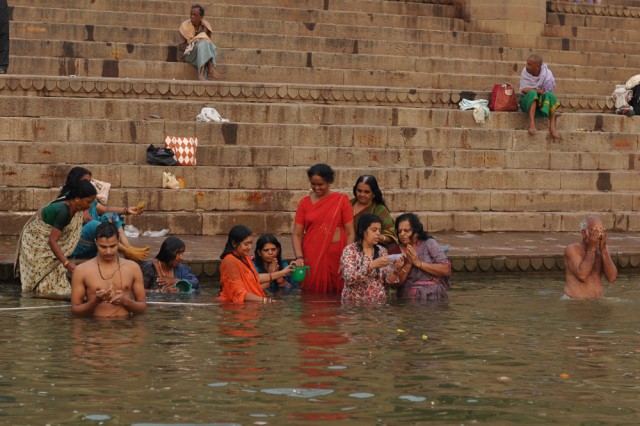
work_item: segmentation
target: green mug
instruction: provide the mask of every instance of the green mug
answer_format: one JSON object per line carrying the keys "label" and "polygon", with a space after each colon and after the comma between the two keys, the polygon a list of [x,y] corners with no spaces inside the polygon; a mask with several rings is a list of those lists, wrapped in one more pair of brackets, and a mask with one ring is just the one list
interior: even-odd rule
{"label": "green mug", "polygon": [[292,280],[299,283],[301,282],[305,279],[306,275],[309,271],[310,270],[309,266],[298,267],[294,266],[291,274]]}

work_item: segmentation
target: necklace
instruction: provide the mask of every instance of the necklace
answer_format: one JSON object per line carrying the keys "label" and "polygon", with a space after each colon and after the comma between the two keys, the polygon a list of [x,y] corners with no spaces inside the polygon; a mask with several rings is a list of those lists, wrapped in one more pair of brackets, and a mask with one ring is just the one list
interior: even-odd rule
{"label": "necklace", "polygon": [[112,275],[107,278],[105,278],[101,270],[99,258],[99,256],[96,258],[99,272],[99,274],[103,281],[107,281],[112,279],[116,273],[120,271],[120,268],[119,257],[116,257],[117,261],[117,267],[112,274]]}
{"label": "necklace", "polygon": [[158,266],[160,270],[161,276],[164,277],[168,277],[168,276],[167,272],[166,274],[162,266],[162,262],[158,260]]}

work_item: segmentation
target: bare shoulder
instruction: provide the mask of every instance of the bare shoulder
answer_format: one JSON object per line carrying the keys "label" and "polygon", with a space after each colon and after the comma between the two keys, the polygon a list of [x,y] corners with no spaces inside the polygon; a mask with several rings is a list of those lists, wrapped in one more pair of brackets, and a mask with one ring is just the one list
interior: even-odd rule
{"label": "bare shoulder", "polygon": [[565,248],[565,255],[570,255],[581,251],[581,244],[579,243],[572,243]]}
{"label": "bare shoulder", "polygon": [[131,260],[122,258],[120,260],[120,266],[122,269],[130,271],[131,270],[141,270],[141,268],[139,264]]}
{"label": "bare shoulder", "polygon": [[91,258],[93,259],[88,260],[77,265],[74,272],[77,271],[77,273],[86,273],[86,272],[95,270],[97,267],[96,258]]}

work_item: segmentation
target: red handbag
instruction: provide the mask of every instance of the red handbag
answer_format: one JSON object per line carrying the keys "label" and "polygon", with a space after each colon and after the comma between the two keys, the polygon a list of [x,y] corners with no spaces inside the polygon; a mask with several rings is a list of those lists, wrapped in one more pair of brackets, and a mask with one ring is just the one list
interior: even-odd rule
{"label": "red handbag", "polygon": [[517,111],[519,107],[517,101],[514,89],[512,85],[508,83],[502,84],[497,83],[493,87],[489,104],[489,109],[492,111]]}

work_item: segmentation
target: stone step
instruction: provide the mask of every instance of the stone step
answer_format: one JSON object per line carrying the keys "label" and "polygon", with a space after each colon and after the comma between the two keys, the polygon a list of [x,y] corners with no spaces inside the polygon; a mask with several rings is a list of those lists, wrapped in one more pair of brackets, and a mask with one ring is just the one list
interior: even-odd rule
{"label": "stone step", "polygon": [[[437,128],[444,127],[484,130],[495,129],[502,130],[527,128],[528,120],[526,114],[515,112],[492,112],[483,126],[477,126],[470,111],[462,111],[458,109],[437,109],[394,106],[273,103],[244,102],[141,99],[80,98],[62,97],[0,96],[0,117],[31,118],[57,118],[103,120],[134,122],[135,134],[143,134],[141,128],[146,127],[158,129],[148,137],[156,138],[185,129],[189,130],[203,107],[213,107],[233,123],[302,124],[357,126],[388,126]],[[560,131],[586,133],[595,132],[640,133],[640,118],[608,114],[576,113],[568,112],[560,115],[557,124]],[[197,125],[192,133],[206,139],[206,134],[201,133],[209,127],[220,126],[212,123]],[[141,139],[134,136],[117,140],[122,141]],[[29,137],[33,137],[33,130],[28,130]],[[167,122],[177,122],[166,127]],[[124,133],[118,131],[119,138]]]}
{"label": "stone step", "polygon": [[[585,216],[597,215],[607,224],[613,224],[609,227],[618,231],[636,232],[640,231],[640,213],[636,211],[618,211],[614,212],[587,210],[570,212],[514,212],[450,211],[446,212],[414,211],[430,232],[439,232],[455,230],[459,232],[571,232],[575,233]],[[174,235],[226,235],[231,227],[239,223],[246,225],[256,234],[268,232],[276,234],[290,234],[293,221],[293,213],[263,212],[195,212],[191,213],[173,212],[150,212],[138,217],[127,218],[127,222],[132,224],[142,231],[168,229]],[[24,225],[33,213],[10,213],[0,212],[0,236],[17,236]]]}
{"label": "stone step", "polygon": [[[640,211],[640,196],[634,192],[570,191],[519,191],[515,190],[489,191],[451,190],[445,193],[439,190],[400,190],[383,188],[385,201],[392,212],[419,211],[445,212],[452,211],[483,212],[538,212],[561,211]],[[109,205],[117,206],[134,205],[141,201],[145,203],[145,213],[140,219],[149,214],[159,214],[163,212],[222,212],[233,211],[246,213],[257,212],[295,212],[300,199],[309,194],[307,190],[265,190],[187,189],[173,190],[153,188],[138,189],[124,188],[112,188],[109,193]],[[7,188],[0,192],[0,212],[32,212],[47,204],[57,197],[58,189]],[[352,192],[346,187],[336,190],[353,198]]]}
{"label": "stone step", "polygon": [[[188,99],[211,102],[222,100],[257,102],[328,103],[337,104],[413,106],[424,108],[458,108],[458,103],[463,99],[489,99],[490,93],[486,91],[425,89],[365,86],[337,86],[298,84],[276,84],[243,82],[207,82],[168,80],[128,79],[89,77],[68,77],[33,75],[18,75],[0,75],[0,89],[5,96],[27,96],[98,97],[152,99]],[[613,102],[610,96],[582,95],[565,95],[560,97],[562,106],[573,111],[601,111],[612,112]]]}
{"label": "stone step", "polygon": [[[338,176],[336,187],[350,187],[360,175],[374,174],[384,188],[421,190],[428,189],[451,190],[522,190],[557,191],[561,190],[626,192],[640,190],[640,184],[635,170],[598,171],[592,170],[499,169],[460,167],[443,168],[429,167],[395,168],[383,167],[355,167],[349,164],[335,168]],[[205,189],[235,189],[256,190],[261,189],[302,190],[307,189],[306,166],[260,166],[238,167],[228,166],[168,167],[145,165],[111,164],[87,164],[88,168],[96,175],[109,182],[115,187],[142,188],[161,188],[163,171],[170,171],[185,179],[186,187]],[[3,186],[18,188],[46,188],[57,187],[65,179],[67,171],[71,168],[71,164],[14,164],[2,163],[0,167],[0,173],[3,178]]]}
{"label": "stone step", "polygon": [[[311,14],[318,11],[343,12],[362,12],[391,15],[427,16],[458,17],[459,13],[457,8],[449,5],[418,2],[368,0],[333,0],[329,2],[322,0],[297,0],[293,1],[271,0],[224,0],[216,2],[216,8],[205,6],[205,20],[217,15],[217,8],[223,5],[252,6],[256,9],[263,8],[297,9],[307,11]],[[158,14],[182,15],[184,20],[189,19],[190,6],[194,3],[190,1],[152,0],[142,4],[125,0],[98,0],[88,3],[82,0],[56,0],[55,7],[63,9],[79,9],[141,13],[149,15]],[[15,6],[51,8],[51,2],[46,0],[15,0],[10,5]]]}
{"label": "stone step", "polygon": [[[198,157],[201,165],[215,165],[242,160],[233,154],[223,154],[222,146],[231,153],[240,152],[243,157],[248,149],[254,149],[258,140],[263,141],[263,145],[280,149],[264,157],[263,161],[275,161],[277,165],[323,162],[359,162],[391,165],[395,162],[411,164],[412,149],[432,163],[436,150],[469,150],[472,157],[477,156],[472,151],[491,152],[493,159],[485,159],[493,168],[506,160],[503,156],[541,150],[545,155],[536,157],[535,168],[562,168],[562,163],[553,156],[561,153],[567,168],[608,169],[636,169],[640,142],[638,133],[580,131],[559,129],[562,137],[559,141],[549,140],[542,126],[536,136],[530,136],[524,127],[515,130],[498,128],[424,127],[348,125],[247,123],[237,122],[231,124],[164,121],[136,121],[126,120],[42,118],[1,118],[0,141],[6,141],[6,157],[20,163],[38,160],[43,163],[55,162],[69,157],[58,153],[90,155],[93,161],[106,164],[122,162],[145,164],[147,144],[162,144],[167,136],[196,137],[199,141]],[[353,153],[344,157],[326,152],[353,147]],[[392,148],[388,155],[374,151],[369,155],[357,150],[387,150]],[[258,161],[263,155],[251,151],[250,161]],[[397,150],[409,149],[405,157]]]}
{"label": "stone step", "polygon": [[[69,58],[134,59],[149,61],[154,60],[172,62],[177,62],[175,46],[103,42],[44,40],[13,38],[11,42],[12,52],[29,52],[32,56]],[[423,61],[427,58],[448,58],[440,60],[473,61],[484,61],[483,65],[506,64],[516,70],[520,70],[526,57],[531,53],[531,49],[482,47],[476,46],[472,49],[467,46],[426,43],[421,44],[413,43],[410,48],[412,54],[403,54],[402,57],[417,61]],[[587,52],[538,51],[554,71],[561,74],[568,71],[568,75],[575,75],[576,70],[597,73],[616,73],[606,79],[610,80],[620,76],[623,69],[640,67],[640,55],[623,55]],[[369,57],[397,57],[398,53],[405,52],[404,46],[400,49],[397,43],[376,42],[359,44],[358,55],[353,55],[349,48],[336,54],[335,46],[327,48],[323,45],[313,46],[317,50],[312,53],[314,57],[340,55],[352,60],[370,60]],[[250,52],[243,54],[252,56],[251,63],[265,51],[259,49],[227,46],[219,51],[220,63],[238,62],[235,52]],[[305,55],[305,66],[308,49],[296,50],[294,37],[282,47],[288,52]],[[634,71],[630,70],[623,74],[623,80]],[[250,37],[259,35],[245,34]]]}
{"label": "stone step", "polygon": [[[609,53],[638,54],[635,43],[621,41],[613,43],[607,40],[584,40],[573,38],[545,37],[534,37],[530,36],[434,30],[415,30],[406,32],[390,29],[393,33],[400,36],[402,40],[394,40],[406,49],[412,47],[410,42],[429,43],[456,44],[467,46],[485,46],[489,45],[544,50]],[[99,25],[89,26],[78,24],[23,22],[17,22],[11,26],[12,37],[49,40],[76,40],[99,41],[115,43],[130,43],[133,39],[139,44],[164,44],[174,47],[179,41],[178,31],[149,28],[139,28],[131,29],[124,27]],[[379,40],[391,42],[385,28],[381,28],[379,33],[369,40],[360,38],[320,37],[312,33],[308,36],[292,36],[297,50],[317,50],[314,46],[325,45],[330,46],[335,50],[341,51],[360,52],[361,45]],[[234,33],[229,34],[225,33],[216,34],[214,40],[221,50],[227,47],[252,47],[260,49],[266,47],[279,47],[283,50],[287,50],[282,44],[289,36],[268,33],[251,35],[243,33]],[[400,49],[396,54],[407,53]]]}
{"label": "stone step", "polygon": [[637,43],[640,41],[640,37],[635,30],[632,31],[624,29],[614,28],[607,28],[603,26],[595,26],[591,27],[581,26],[553,25],[545,25],[544,35],[548,37],[573,38],[577,38],[583,40],[609,40],[618,42]]}
{"label": "stone step", "polygon": [[[160,78],[169,74],[178,79],[195,79],[195,69],[190,65],[183,63],[171,65],[167,62],[175,62],[177,58],[167,61],[168,47],[158,45],[127,49],[123,46],[114,46],[109,43],[85,42],[68,42],[18,39],[13,41],[12,49],[22,52],[29,52],[30,56],[14,56],[12,62],[12,73],[17,74],[29,73],[33,68],[33,62],[47,60],[49,64],[41,63],[42,73],[65,75],[101,75],[117,66],[120,77],[127,77],[131,74],[146,72],[158,74]],[[467,73],[469,69],[478,70],[477,74],[487,76],[511,76],[512,83],[517,87],[522,63],[520,59],[516,62],[497,60],[489,62],[485,59],[475,60],[470,58],[414,57],[370,54],[366,55],[349,55],[333,53],[233,48],[220,50],[218,62],[226,68],[231,65],[245,66],[244,64],[301,68],[399,71],[411,72],[453,74]],[[626,81],[636,70],[622,67],[605,67],[550,64],[556,77],[561,84],[563,79],[586,79],[602,81]],[[149,63],[154,61],[162,64]]]}
{"label": "stone step", "polygon": [[[551,12],[547,14],[547,26],[575,27],[579,29],[586,27],[591,29],[594,34],[604,30],[613,29],[621,31],[634,31],[637,27],[637,19],[627,19],[616,17],[600,15],[563,13]],[[599,31],[593,31],[596,27]]]}
{"label": "stone step", "polygon": [[[412,148],[326,147],[235,146],[208,146],[201,143],[197,152],[198,166],[249,167],[256,166],[283,167],[324,162],[339,167],[386,167],[393,169],[400,167],[463,168],[519,169],[607,171],[612,173],[629,170],[640,170],[640,152],[599,152],[543,151],[529,150],[528,146],[523,146],[521,150],[513,150],[450,148]],[[76,158],[94,165],[146,165],[146,144],[104,143],[58,143],[12,142],[0,141],[4,163],[53,165],[59,163],[60,159]],[[522,146],[531,144],[523,141]]]}
{"label": "stone step", "polygon": [[[405,33],[418,29],[437,29],[451,31],[464,31],[464,21],[448,17],[432,16],[383,14],[363,11],[309,10],[277,7],[217,4],[214,16],[205,17],[216,34],[231,31],[237,32],[238,28],[260,28],[259,32],[268,32],[273,34],[306,35],[316,34],[321,36],[331,29],[335,30],[334,37],[356,36],[366,38],[371,28],[391,28],[402,29]],[[55,22],[84,25],[88,22],[100,22],[100,25],[165,29],[177,32],[182,22],[189,18],[188,13],[177,14],[141,13],[131,12],[127,13],[111,10],[72,9],[23,6],[13,6],[12,22],[41,23]]]}
{"label": "stone step", "polygon": [[[285,83],[343,86],[362,85],[372,87],[389,87],[390,82],[396,87],[450,90],[461,88],[470,91],[486,91],[496,82],[517,80],[519,78],[511,74],[486,76],[474,74],[445,74],[439,73],[373,70],[312,68],[303,66],[295,67],[225,64],[216,68],[224,73],[227,81],[220,81],[221,85],[230,85],[239,82],[261,81],[274,84]],[[161,79],[172,75],[179,80],[196,80],[197,75],[194,67],[183,63],[102,60],[45,58],[33,57],[17,57],[12,62],[12,73],[26,75],[37,67],[41,75],[95,77],[133,79],[145,76],[150,79]],[[586,86],[594,96],[609,96],[615,87],[611,82],[585,79],[557,78],[558,89],[557,93],[559,97],[583,91]]]}

